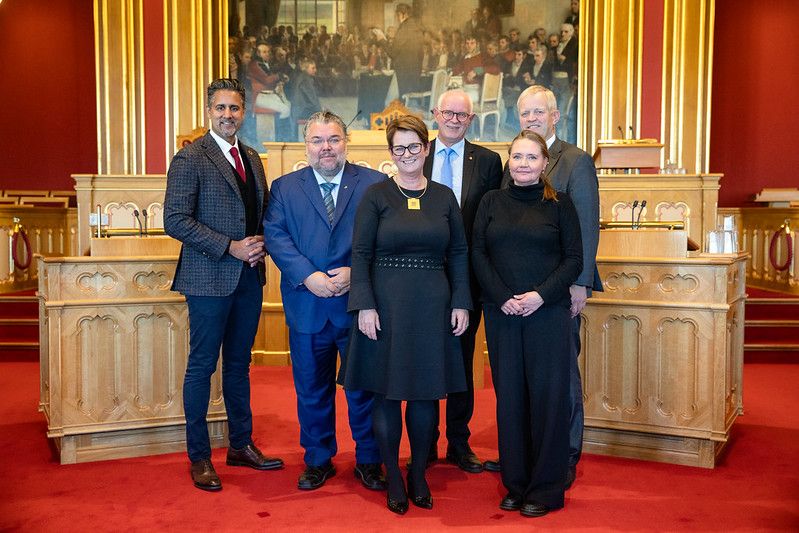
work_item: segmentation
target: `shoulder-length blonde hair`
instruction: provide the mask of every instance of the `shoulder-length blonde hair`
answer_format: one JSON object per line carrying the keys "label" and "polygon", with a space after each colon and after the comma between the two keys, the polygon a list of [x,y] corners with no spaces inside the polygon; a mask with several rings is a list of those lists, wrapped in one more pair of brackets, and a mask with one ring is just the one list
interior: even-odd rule
{"label": "shoulder-length blonde hair", "polygon": [[[535,143],[540,147],[543,157],[549,161],[550,155],[545,140],[538,133],[528,130],[522,130],[512,141],[507,153],[510,155],[516,141],[524,139],[529,140]],[[543,172],[540,178],[544,185],[543,200],[549,200],[558,201],[557,196],[557,192],[552,185],[548,177],[543,175]]]}

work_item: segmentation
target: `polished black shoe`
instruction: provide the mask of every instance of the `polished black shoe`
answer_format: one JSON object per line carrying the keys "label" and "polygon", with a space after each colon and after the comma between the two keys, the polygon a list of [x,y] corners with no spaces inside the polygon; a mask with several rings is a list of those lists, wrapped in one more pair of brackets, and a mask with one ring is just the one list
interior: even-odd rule
{"label": "polished black shoe", "polygon": [[567,473],[565,482],[564,486],[565,490],[570,489],[574,482],[576,478],[576,465],[574,466],[569,466]]}
{"label": "polished black shoe", "polygon": [[549,512],[549,508],[542,504],[528,502],[521,505],[520,510],[520,514],[523,516],[532,518],[536,517],[540,517],[545,515]]}
{"label": "polished black shoe", "polygon": [[413,476],[410,471],[408,474],[408,497],[413,504],[418,507],[429,510],[433,508],[433,504],[432,495],[429,494],[425,495],[418,495],[414,489]]}
{"label": "polished black shoe", "polygon": [[215,471],[210,459],[203,459],[192,463],[190,468],[191,476],[195,486],[200,489],[208,491],[217,491],[222,489],[221,481]]}
{"label": "polished black shoe", "polygon": [[509,493],[501,500],[499,507],[501,510],[510,511],[519,511],[522,506],[522,499],[513,495]]}
{"label": "polished black shoe", "polygon": [[458,448],[452,447],[448,448],[446,457],[447,461],[458,466],[461,469],[470,473],[481,473],[484,469],[483,464],[477,457],[468,445],[463,448]]}
{"label": "polished black shoe", "polygon": [[277,458],[264,456],[260,450],[253,444],[250,444],[241,449],[228,448],[226,464],[230,466],[244,466],[259,470],[273,470],[283,468],[284,464],[281,458]]}
{"label": "polished black shoe", "polygon": [[403,501],[393,499],[387,495],[387,508],[391,511],[397,514],[404,515],[408,511],[409,505],[408,498]]}
{"label": "polished black shoe", "polygon": [[499,457],[495,460],[487,460],[483,463],[485,471],[496,472],[501,472],[501,467]]}
{"label": "polished black shoe", "polygon": [[[437,462],[438,458],[438,452],[436,451],[427,456],[427,462],[425,468],[428,469]],[[410,469],[412,465],[412,457],[409,458],[406,464],[406,469]]]}
{"label": "polished black shoe", "polygon": [[354,471],[354,474],[356,478],[360,479],[363,486],[370,490],[380,491],[387,489],[387,484],[383,473],[381,463],[371,463],[369,464],[356,464]]}
{"label": "polished black shoe", "polygon": [[301,490],[312,490],[317,489],[323,486],[327,479],[334,476],[336,472],[334,465],[330,462],[325,465],[317,466],[307,466],[305,470],[300,476],[298,482],[298,488]]}

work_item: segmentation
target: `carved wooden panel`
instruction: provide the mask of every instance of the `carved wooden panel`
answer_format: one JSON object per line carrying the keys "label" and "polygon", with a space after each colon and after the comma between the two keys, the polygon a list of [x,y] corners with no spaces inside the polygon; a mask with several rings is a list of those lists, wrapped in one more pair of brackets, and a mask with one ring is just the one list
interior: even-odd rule
{"label": "carved wooden panel", "polygon": [[642,339],[642,322],[637,316],[617,315],[610,315],[604,325],[605,330],[602,363],[604,379],[604,389],[602,399],[605,410],[612,412],[634,413],[641,408],[641,387]]}
{"label": "carved wooden panel", "polygon": [[657,343],[656,359],[657,373],[656,404],[658,412],[663,416],[671,419],[676,424],[683,424],[696,417],[699,407],[699,373],[700,353],[699,326],[692,319],[664,318],[657,326]]}

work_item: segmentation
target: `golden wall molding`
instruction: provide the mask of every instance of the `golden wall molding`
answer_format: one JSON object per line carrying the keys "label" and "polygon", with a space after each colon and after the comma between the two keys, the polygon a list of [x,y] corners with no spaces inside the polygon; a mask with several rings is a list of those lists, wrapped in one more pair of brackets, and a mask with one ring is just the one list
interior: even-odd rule
{"label": "golden wall molding", "polygon": [[581,3],[581,29],[579,37],[580,56],[579,63],[578,107],[581,111],[578,127],[578,144],[592,154],[599,139],[619,138],[619,126],[627,137],[630,126],[637,136],[640,131],[641,119],[643,13],[644,0],[595,0]]}
{"label": "golden wall molding", "polygon": [[710,126],[713,44],[713,32],[715,12],[715,0],[664,0],[663,63],[663,75],[661,137],[664,144],[664,158],[691,172],[709,172]]}
{"label": "golden wall molding", "polygon": [[227,0],[164,0],[164,37],[166,104],[165,140],[167,165],[176,152],[175,140],[178,135],[187,133],[205,125],[205,95],[207,85],[216,78],[227,76]]}
{"label": "golden wall molding", "polygon": [[144,173],[146,161],[146,140],[145,132],[146,112],[144,62],[143,0],[94,0],[95,34],[95,59],[97,106],[98,173]]}

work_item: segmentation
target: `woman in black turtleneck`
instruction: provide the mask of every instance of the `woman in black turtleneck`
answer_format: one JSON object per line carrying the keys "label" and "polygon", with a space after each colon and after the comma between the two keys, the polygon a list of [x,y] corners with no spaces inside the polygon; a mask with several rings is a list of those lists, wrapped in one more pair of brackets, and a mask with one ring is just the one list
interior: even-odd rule
{"label": "woman in black turtleneck", "polygon": [[482,289],[488,349],[497,401],[497,418],[502,479],[508,493],[499,505],[502,510],[519,510],[523,516],[536,517],[563,506],[565,478],[568,466],[569,444],[569,385],[570,285],[576,281],[582,267],[582,251],[579,222],[575,208],[567,195],[556,192],[544,175],[549,156],[545,140],[533,131],[523,131],[512,142],[508,161],[512,182],[508,189],[491,191],[483,197],[477,213],[473,231],[472,263]]}

